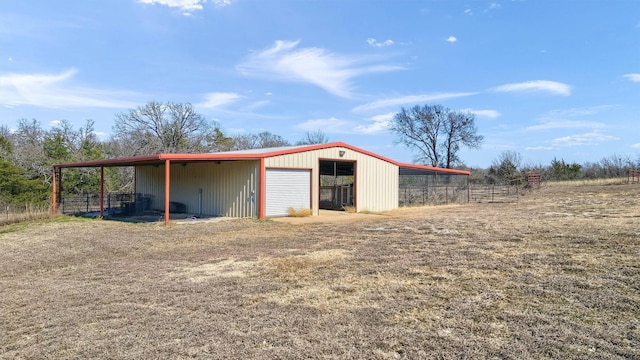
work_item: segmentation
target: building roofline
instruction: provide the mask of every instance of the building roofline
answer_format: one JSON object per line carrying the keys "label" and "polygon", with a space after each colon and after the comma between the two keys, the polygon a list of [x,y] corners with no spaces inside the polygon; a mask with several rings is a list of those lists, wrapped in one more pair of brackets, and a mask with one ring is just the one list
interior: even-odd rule
{"label": "building roofline", "polygon": [[264,148],[262,152],[254,150],[244,153],[241,151],[210,153],[202,153],[180,154],[168,153],[120,158],[95,160],[69,163],[54,164],[52,168],[103,167],[110,167],[163,164],[166,160],[179,162],[220,161],[258,160],[272,157],[299,153],[338,147],[342,147],[357,152],[370,156],[395,165],[399,167],[464,175],[470,175],[469,171],[442,168],[421,165],[402,163],[354,146],[341,142],[332,142],[334,143],[319,144],[286,148]]}
{"label": "building roofline", "polygon": [[403,163],[397,163],[398,166],[402,168],[407,168],[412,169],[432,171],[448,173],[462,175],[471,175],[470,171],[454,169],[434,167],[430,166],[413,164]]}

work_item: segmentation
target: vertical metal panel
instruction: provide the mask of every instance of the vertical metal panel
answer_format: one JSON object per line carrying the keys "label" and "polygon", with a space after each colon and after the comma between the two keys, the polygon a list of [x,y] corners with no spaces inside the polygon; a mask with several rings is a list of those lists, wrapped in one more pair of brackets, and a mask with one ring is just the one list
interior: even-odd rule
{"label": "vertical metal panel", "polygon": [[[371,156],[341,147],[332,148],[309,151],[300,153],[277,156],[265,159],[265,167],[292,168],[303,168],[312,169],[312,207],[314,214],[318,214],[319,188],[319,159],[331,159],[341,161],[357,161],[355,191],[357,211],[381,211],[388,210],[398,207],[399,170],[398,166]],[[340,156],[341,151],[345,152]]]}
{"label": "vertical metal panel", "polygon": [[[219,216],[240,217],[252,217],[257,216],[257,209],[258,161],[232,161],[214,162],[204,161],[189,163],[172,163],[170,183],[171,187],[171,200],[185,204],[187,213]],[[139,166],[136,173],[137,192],[151,197],[151,207],[157,209],[164,209],[164,180],[162,176],[165,166]]]}

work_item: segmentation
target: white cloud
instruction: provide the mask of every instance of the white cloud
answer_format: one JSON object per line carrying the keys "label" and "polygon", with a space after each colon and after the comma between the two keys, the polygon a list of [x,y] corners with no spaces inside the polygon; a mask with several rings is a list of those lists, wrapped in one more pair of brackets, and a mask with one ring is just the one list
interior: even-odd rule
{"label": "white cloud", "polygon": [[633,82],[640,82],[640,73],[630,73],[632,74],[627,74],[623,75],[623,77],[628,79]]}
{"label": "white cloud", "polygon": [[337,119],[332,117],[327,119],[318,119],[308,120],[302,123],[297,125],[299,129],[307,131],[316,131],[319,129],[326,133],[348,133],[351,128],[352,124],[348,121]]}
{"label": "white cloud", "polygon": [[394,42],[393,41],[389,39],[382,42],[378,42],[375,38],[368,38],[367,41],[368,44],[373,47],[381,47],[390,46],[394,44]]}
{"label": "white cloud", "polygon": [[576,129],[598,129],[606,127],[605,123],[583,120],[582,119],[574,120],[576,118],[581,118],[596,115],[604,111],[608,111],[616,105],[601,105],[599,106],[553,110],[552,110],[539,117],[539,124],[527,127],[526,130],[533,131],[556,129],[566,128],[567,129],[571,128]]}
{"label": "white cloud", "polygon": [[247,76],[258,77],[283,81],[306,82],[317,86],[337,96],[349,98],[353,87],[352,80],[358,76],[371,73],[401,70],[400,66],[376,65],[367,66],[359,64],[370,60],[362,57],[351,57],[334,54],[325,49],[312,47],[308,48],[297,48],[299,41],[280,41],[275,42],[274,46],[268,49],[253,53],[237,66],[238,71]]}
{"label": "white cloud", "polygon": [[448,42],[453,43],[457,41],[457,38],[454,36],[450,36],[445,40]]}
{"label": "white cloud", "polygon": [[593,129],[597,129],[605,127],[604,123],[585,121],[563,120],[557,121],[546,121],[540,124],[527,127],[526,130],[534,131],[537,130],[562,129],[574,128],[575,129],[583,129],[588,128]]}
{"label": "white cloud", "polygon": [[[207,0],[137,0],[141,3],[146,4],[157,4],[165,6],[172,8],[177,8],[181,10],[184,15],[191,15],[192,12],[202,10],[203,8],[203,4],[207,2]],[[220,7],[230,5],[232,0],[214,0],[211,2]]]}
{"label": "white cloud", "polygon": [[50,121],[49,125],[52,127],[54,127],[58,126],[62,124],[62,120],[54,120]]}
{"label": "white cloud", "polygon": [[242,108],[241,110],[245,112],[250,112],[266,106],[272,103],[268,100],[262,100],[260,101],[256,101]]}
{"label": "white cloud", "polygon": [[640,143],[635,143],[637,144],[632,144],[631,147],[633,148],[640,149]]}
{"label": "white cloud", "polygon": [[468,15],[473,15],[473,13],[471,9],[467,9],[463,12]]}
{"label": "white cloud", "polygon": [[551,150],[555,149],[553,147],[543,146],[537,146],[535,147],[525,147],[525,150]]}
{"label": "white cloud", "polygon": [[129,108],[137,104],[130,99],[142,97],[138,94],[126,91],[106,90],[81,87],[70,83],[78,72],[74,68],[58,74],[0,74],[0,105],[7,107],[14,107],[24,105],[53,108],[78,107]]}
{"label": "white cloud", "polygon": [[476,95],[476,92],[467,92],[463,93],[439,93],[433,94],[413,95],[395,98],[382,99],[358,106],[353,109],[354,112],[359,112],[388,107],[396,107],[402,105],[409,104],[414,105],[432,101],[443,100],[467,96]]}
{"label": "white cloud", "polygon": [[501,115],[498,111],[494,110],[484,110],[466,109],[462,109],[459,111],[468,112],[474,114],[479,117],[494,118],[501,116]]}
{"label": "white cloud", "polygon": [[528,81],[520,83],[511,83],[502,85],[494,88],[493,90],[499,92],[508,92],[531,91],[539,91],[548,92],[552,94],[559,95],[569,96],[571,93],[571,87],[566,84],[558,82],[545,80],[537,80],[533,81]]}
{"label": "white cloud", "polygon": [[207,108],[211,109],[212,108],[216,108],[229,103],[234,102],[242,97],[236,93],[228,92],[213,92],[211,93],[205,94],[205,101],[196,105],[198,107]]}
{"label": "white cloud", "polygon": [[500,4],[496,2],[492,2],[488,7],[486,11],[498,9],[502,6]]}
{"label": "white cloud", "polygon": [[368,119],[368,120],[372,121],[368,124],[364,125],[359,125],[353,128],[353,131],[357,133],[370,134],[380,133],[388,131],[391,121],[394,117],[395,113],[391,112],[391,113],[382,114],[374,116]]}
{"label": "white cloud", "polygon": [[551,142],[553,146],[558,147],[566,147],[581,146],[592,145],[603,142],[609,141],[613,141],[618,140],[618,138],[600,133],[600,132],[595,131],[587,133],[571,135],[554,139]]}
{"label": "white cloud", "polygon": [[105,139],[107,138],[109,134],[104,132],[96,131],[95,131],[92,133],[101,139]]}
{"label": "white cloud", "polygon": [[541,117],[542,120],[563,118],[570,117],[576,117],[581,116],[594,115],[606,110],[609,110],[616,107],[618,105],[597,105],[599,106],[584,107],[565,109],[556,110],[552,110],[548,112]]}

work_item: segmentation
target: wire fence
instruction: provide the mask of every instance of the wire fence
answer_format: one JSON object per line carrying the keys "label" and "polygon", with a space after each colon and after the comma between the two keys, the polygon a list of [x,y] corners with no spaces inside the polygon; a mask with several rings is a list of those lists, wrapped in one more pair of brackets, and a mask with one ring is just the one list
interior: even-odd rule
{"label": "wire fence", "polygon": [[104,198],[104,202],[101,207],[99,194],[85,193],[84,194],[68,195],[64,196],[58,207],[61,213],[66,214],[76,214],[98,212],[102,209],[109,215],[129,215],[140,214],[150,210],[150,206],[151,200],[149,196],[143,196],[142,194],[130,193],[108,193]]}
{"label": "wire fence", "polygon": [[467,175],[449,174],[443,174],[431,173],[433,174],[415,175],[400,175],[399,180],[399,206],[418,206],[448,204],[460,204],[469,202],[469,184]]}

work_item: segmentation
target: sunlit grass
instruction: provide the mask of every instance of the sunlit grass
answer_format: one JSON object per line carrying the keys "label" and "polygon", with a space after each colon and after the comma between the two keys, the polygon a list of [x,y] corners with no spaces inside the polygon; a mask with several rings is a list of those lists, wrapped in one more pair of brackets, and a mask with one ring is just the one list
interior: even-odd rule
{"label": "sunlit grass", "polygon": [[628,177],[618,177],[620,178],[596,179],[581,179],[575,180],[553,181],[544,181],[542,186],[551,186],[549,187],[558,186],[587,186],[610,185],[620,185],[628,183]]}

